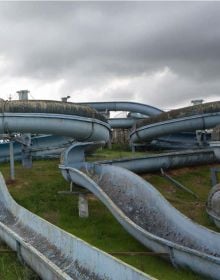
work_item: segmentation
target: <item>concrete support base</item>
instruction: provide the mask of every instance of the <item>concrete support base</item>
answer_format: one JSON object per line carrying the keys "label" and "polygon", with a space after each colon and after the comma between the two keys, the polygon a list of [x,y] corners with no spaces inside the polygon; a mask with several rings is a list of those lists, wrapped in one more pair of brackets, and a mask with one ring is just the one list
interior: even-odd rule
{"label": "concrete support base", "polygon": [[87,195],[83,194],[79,194],[78,206],[79,212],[79,217],[84,218],[88,218],[89,216],[88,202],[88,198]]}

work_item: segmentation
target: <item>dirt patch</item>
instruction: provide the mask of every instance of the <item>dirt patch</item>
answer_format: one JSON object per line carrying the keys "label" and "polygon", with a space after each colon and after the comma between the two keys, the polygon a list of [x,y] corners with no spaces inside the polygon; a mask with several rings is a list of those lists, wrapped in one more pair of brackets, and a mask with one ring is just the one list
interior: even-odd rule
{"label": "dirt patch", "polygon": [[48,212],[43,214],[43,218],[47,220],[48,221],[53,224],[57,224],[57,223],[59,219],[59,212],[55,211],[50,211]]}
{"label": "dirt patch", "polygon": [[88,193],[90,194],[87,194],[87,196],[88,200],[93,201],[97,201],[98,200],[96,196],[92,194]]}
{"label": "dirt patch", "polygon": [[6,178],[6,182],[5,180],[7,186],[10,188],[22,189],[22,188],[30,186],[28,185],[30,184],[26,181],[23,181],[15,179],[16,180],[11,180],[9,177],[7,180]]}
{"label": "dirt patch", "polygon": [[9,186],[16,186],[17,182],[17,180],[7,179],[6,181],[6,185]]}

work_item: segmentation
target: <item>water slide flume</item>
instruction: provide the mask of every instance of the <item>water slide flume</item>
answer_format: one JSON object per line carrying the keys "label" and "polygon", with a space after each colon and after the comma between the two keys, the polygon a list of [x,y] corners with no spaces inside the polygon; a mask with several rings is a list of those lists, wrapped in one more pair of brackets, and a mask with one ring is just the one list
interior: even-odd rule
{"label": "water slide flume", "polygon": [[[189,268],[198,273],[214,279],[220,279],[220,235],[194,223],[170,205],[155,188],[130,171],[122,168],[105,164],[89,163],[84,162],[84,149],[89,144],[67,148],[62,158],[63,163],[60,167],[65,178],[89,189],[109,208],[121,224],[135,237],[148,247],[157,252],[166,253],[174,265]],[[107,261],[100,250],[100,258],[92,251],[87,250],[90,246],[83,249],[77,244],[78,251],[69,246],[68,237],[63,237],[60,230],[51,225],[48,229],[46,222],[40,224],[34,221],[42,220],[37,217],[33,218],[33,229],[23,218],[26,212],[22,212],[19,207],[14,212],[10,207],[13,203],[4,202],[6,197],[2,195],[3,199],[1,215],[2,237],[12,248],[17,250],[20,256],[26,260],[31,256],[36,257],[36,253],[47,260],[40,264],[47,271],[43,278],[48,279],[70,279],[56,276],[57,270],[65,274],[70,269],[68,277],[72,277],[71,273],[77,273],[73,277],[81,279],[121,279],[150,279],[148,276],[116,260],[105,254]],[[109,139],[110,127],[101,116],[89,108],[67,103],[39,101],[33,102],[0,102],[0,133],[26,132],[41,133],[47,133],[70,136],[79,141],[85,141],[104,140],[105,142]],[[168,155],[161,158],[165,165],[178,166],[180,155],[176,153],[173,157]],[[65,260],[72,256],[71,261],[63,268],[61,263],[54,264],[54,256],[61,256]],[[32,231],[36,231],[36,236],[40,237],[40,244],[46,244],[46,249],[41,251],[35,244],[32,239],[35,235]],[[194,155],[185,154],[183,156],[183,162],[187,162],[186,158],[189,156],[198,162],[199,154]],[[47,253],[48,246],[52,245],[52,262],[49,257],[41,252]],[[207,161],[214,157],[212,152],[205,151]],[[213,127],[219,120],[218,113],[214,112]],[[25,232],[30,233],[26,240],[19,228],[26,229]],[[25,244],[31,246],[32,253],[25,252]],[[201,122],[196,122],[192,129],[199,129]],[[160,156],[151,157],[152,162],[158,161]],[[81,250],[85,254],[78,261],[78,255]],[[173,132],[168,123],[168,133]],[[35,271],[44,270],[32,266]],[[28,216],[28,223],[32,220],[32,216]],[[74,245],[75,238],[71,237],[71,241]],[[207,120],[201,116],[205,125]],[[8,235],[14,240],[8,240]],[[52,243],[47,245],[46,240]],[[185,125],[181,128],[185,131]],[[42,236],[40,230],[42,226]],[[50,235],[54,236],[50,240]],[[68,245],[63,247],[63,243]]]}
{"label": "water slide flume", "polygon": [[97,112],[90,108],[67,103],[47,101],[34,101],[14,101],[6,102],[0,101],[0,134],[21,133],[30,133],[51,134],[67,136],[71,137],[79,141],[95,141],[99,140],[108,141],[110,132],[110,127],[103,116],[97,113]]}
{"label": "water slide flume", "polygon": [[[32,158],[43,158],[48,157],[48,158],[60,156],[63,149],[69,146],[72,139],[70,138],[59,135],[46,135],[42,136],[32,137],[31,148],[30,146]],[[98,110],[102,112],[109,111],[130,111],[144,114],[145,115],[153,116],[161,113],[163,111],[149,105],[142,104],[133,102],[122,102],[100,102],[84,103],[80,103],[78,107],[81,108],[89,105],[93,108]],[[131,118],[109,118],[108,122],[112,128],[130,128],[136,123],[137,119]],[[9,141],[4,143],[0,143],[0,162],[4,162],[9,161]],[[20,143],[16,142],[15,138],[14,147],[14,156],[15,160],[20,160],[22,157],[22,148]],[[4,106],[8,108],[9,102],[3,100],[0,105],[2,113],[4,110]],[[70,112],[70,108],[74,106],[76,111],[77,104],[73,103],[64,104],[64,107],[69,107],[68,112]],[[48,101],[48,105],[50,102],[52,106],[51,101]],[[31,104],[32,100],[28,102]],[[30,113],[30,108],[28,110]],[[13,103],[16,104],[16,101]],[[59,102],[55,102],[58,104]],[[40,110],[42,111],[42,107]],[[40,101],[37,102],[40,103]],[[7,133],[7,127],[6,130]]]}
{"label": "water slide flume", "polygon": [[111,279],[127,279],[131,280],[136,279],[140,280],[153,279],[153,278],[120,261],[115,258],[92,246],[78,238],[64,231],[48,222],[17,204],[10,195],[4,182],[2,175],[0,173],[0,238],[6,242],[14,251],[17,251],[18,257],[28,265],[43,279],[60,280],[83,279],[81,280],[94,279],[102,280]]}
{"label": "water slide flume", "polygon": [[[207,202],[206,206],[206,210],[210,218],[215,224],[219,229],[220,227],[220,184],[218,183],[217,185],[213,186],[209,193]],[[211,143],[210,141],[210,146],[213,148],[215,156],[217,159],[219,163],[220,159],[220,142],[218,141],[212,141]]]}
{"label": "water slide flume", "polygon": [[[40,135],[36,136],[32,136],[31,141],[31,154],[32,158],[36,159],[43,158],[59,158],[62,151],[74,142],[74,139],[70,137],[61,136],[55,135]],[[2,142],[4,143],[0,143],[0,162],[9,162],[10,157],[9,146],[10,142]],[[22,158],[22,143],[15,137],[9,141],[13,141],[13,145],[14,157],[15,160],[21,160]]]}
{"label": "water slide flume", "polygon": [[93,102],[77,103],[80,105],[86,105],[97,110],[98,111],[102,112],[109,111],[126,111],[131,112],[138,113],[149,116],[155,116],[162,113],[163,112],[162,110],[152,106],[145,104],[135,102],[117,101],[115,102]]}
{"label": "water slide flume", "polygon": [[198,130],[203,130],[213,128],[220,123],[220,102],[211,102],[179,109],[168,112],[161,113],[160,115],[147,119],[138,122],[133,128],[133,130],[130,135],[130,140],[132,143],[147,142],[162,136],[168,135],[173,133],[177,133],[185,131],[190,132]]}
{"label": "water slide flume", "polygon": [[[117,167],[112,165],[97,163],[84,162],[84,150],[90,143],[84,143],[82,144],[75,144],[64,152],[60,167],[66,180],[73,182],[88,189],[98,197],[107,207],[127,231],[147,247],[156,252],[167,253],[168,257],[174,266],[189,268],[195,272],[213,279],[220,279],[220,234],[210,230],[195,223],[177,210],[150,184],[132,172],[118,166],[121,164],[117,161]],[[172,157],[167,154],[167,158]]]}
{"label": "water slide flume", "polygon": [[[6,242],[13,250],[17,251],[19,258],[25,261],[43,279],[53,280],[60,279],[79,279],[86,280],[90,279],[105,280],[126,279],[131,280],[135,279],[140,280],[153,279],[153,278],[120,261],[74,236],[69,234],[27,210],[16,203],[12,198],[8,192],[3,179],[0,174],[0,238]],[[89,108],[80,106],[68,105],[59,102],[37,101],[28,101],[6,102],[0,101],[0,133],[28,132],[41,133],[49,133],[69,136],[81,141],[86,139],[107,141],[109,138],[110,128],[103,117],[93,110]]]}
{"label": "water slide flume", "polygon": [[[102,102],[80,103],[82,105],[88,105],[96,109],[101,112],[112,111],[126,111],[133,112],[145,115],[150,117],[159,115],[163,113],[163,111],[159,109],[149,105],[139,103],[131,102],[125,102],[120,101],[116,102]],[[69,144],[69,140],[62,136],[57,136],[52,135],[45,137],[38,137],[32,138],[31,153],[34,158],[43,157],[50,157],[57,156],[62,150],[65,147]],[[189,133],[178,133],[176,134],[169,135],[156,140],[152,143],[154,147],[172,149],[197,148],[197,142],[195,134]],[[111,128],[120,128],[129,129],[134,126],[139,119],[137,118],[127,117],[129,118],[112,118],[108,119],[108,123],[110,124]],[[0,162],[9,161],[9,143],[0,143]],[[14,147],[14,157],[19,160],[22,156],[21,151],[21,145],[15,142]],[[73,106],[75,111],[78,105],[74,103],[63,104],[67,108],[66,112],[71,112],[71,108],[73,108]],[[1,111],[4,112],[4,107],[7,108],[10,103],[6,101],[1,103]],[[38,113],[43,110],[39,105],[35,108],[35,112]],[[48,103],[52,109],[50,111],[54,112],[54,104],[53,106],[50,100]],[[28,112],[32,112],[30,109],[26,108]],[[33,104],[33,102],[29,100],[29,104]],[[16,100],[12,103],[16,104]],[[57,105],[61,102],[56,102]],[[36,110],[38,107],[40,111]],[[16,108],[15,112],[18,111]],[[40,104],[40,101],[37,102]],[[7,133],[7,126],[6,131]]]}

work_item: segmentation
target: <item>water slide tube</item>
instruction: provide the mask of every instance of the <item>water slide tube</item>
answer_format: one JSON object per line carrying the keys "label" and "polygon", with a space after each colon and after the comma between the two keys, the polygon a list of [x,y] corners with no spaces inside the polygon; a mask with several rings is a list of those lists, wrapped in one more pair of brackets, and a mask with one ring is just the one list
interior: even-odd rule
{"label": "water slide tube", "polygon": [[177,210],[150,184],[132,172],[119,166],[121,165],[136,172],[152,171],[162,167],[168,168],[175,167],[187,164],[196,164],[202,159],[203,163],[215,160],[214,151],[210,150],[194,152],[170,153],[165,155],[153,156],[148,158],[143,158],[132,160],[121,160],[108,162],[89,163],[84,161],[84,149],[92,143],[85,143],[83,144],[75,144],[64,152],[60,166],[64,178],[86,188],[95,194],[107,207],[126,230],[144,245],[156,252],[166,253],[168,258],[175,267],[181,267],[193,270],[195,272],[212,279],[220,279],[220,234],[210,230],[197,224],[182,214]]}
{"label": "water slide tube", "polygon": [[148,142],[156,138],[174,133],[185,131],[189,132],[199,130],[203,130],[213,128],[220,123],[220,102],[211,102],[183,108],[163,113],[158,116],[152,117],[136,123],[130,135],[130,139],[132,143]]}
{"label": "water slide tube", "polygon": [[[61,152],[70,145],[74,142],[74,139],[70,137],[61,136],[55,135],[41,135],[39,136],[32,136],[31,141],[31,154],[34,159],[45,158],[56,158],[60,157]],[[8,162],[10,158],[9,147],[9,142],[2,142],[4,143],[0,143],[0,162]],[[16,160],[20,160],[22,156],[22,150],[23,146],[21,142],[11,140],[13,141],[14,159]]]}
{"label": "water slide tube", "polygon": [[[122,111],[138,113],[142,114],[146,116],[154,116],[159,114],[163,112],[163,111],[155,107],[145,104],[138,103],[134,102],[128,102],[118,101],[116,102],[95,102],[77,103],[80,105],[87,105],[92,108],[100,112],[118,111]],[[133,118],[109,118],[108,121],[111,127],[114,128],[130,128],[136,123],[137,119]]]}
{"label": "water slide tube", "polygon": [[[44,136],[36,137],[32,138],[31,151],[33,158],[46,157],[57,157],[69,143],[72,139],[62,136],[47,135],[49,136]],[[126,111],[137,112],[149,116],[155,116],[164,112],[157,108],[147,105],[139,103],[131,102],[124,102],[102,102],[80,103],[81,104],[87,104],[101,112],[110,111]],[[197,141],[195,134],[189,133],[179,133],[166,136],[156,140],[154,139],[151,144],[152,147],[159,148],[171,149],[190,148],[198,148]],[[129,129],[137,123],[138,119],[136,118],[109,118],[108,122],[112,128],[120,128]],[[0,162],[4,162],[9,160],[9,143],[0,143]],[[21,144],[14,142],[14,156],[16,160],[21,159]],[[70,104],[76,104],[74,103],[67,103]]]}
{"label": "water slide tube", "polygon": [[[31,153],[33,158],[58,157],[65,147],[69,145],[72,138],[59,135],[44,135],[40,136],[32,137],[31,148]],[[83,106],[89,105],[95,109],[102,112],[113,110],[111,111],[131,111],[145,114],[146,115],[153,116],[162,112],[162,110],[156,108],[149,105],[142,104],[133,102],[95,102],[91,103],[79,103]],[[130,118],[114,118],[107,120],[112,128],[131,128],[135,123],[138,119]],[[0,162],[4,162],[9,161],[9,142],[0,143]],[[15,160],[20,160],[22,155],[21,154],[22,146],[19,142],[14,142],[14,156]],[[73,105],[76,103],[67,103]]]}
{"label": "water slide tube", "polygon": [[116,102],[95,102],[77,103],[80,105],[87,105],[92,108],[96,109],[96,110],[101,112],[110,111],[126,111],[138,113],[149,116],[154,116],[159,114],[163,112],[163,111],[155,107],[149,105],[133,102],[128,102],[118,101]]}
{"label": "water slide tube", "polygon": [[[116,102],[101,102],[79,103],[80,104],[86,104],[100,112],[117,111],[126,111],[143,114],[143,115],[151,117],[155,117],[160,115],[165,112],[155,107],[148,105],[139,103],[131,102],[123,102],[118,101]],[[198,142],[195,133],[189,133],[191,132],[184,133],[183,130],[181,132],[174,134],[167,135],[159,138],[160,139],[153,138],[153,141],[150,146],[155,148],[162,149],[177,149],[194,148],[198,148]],[[129,118],[109,118],[108,121],[112,128],[118,128],[129,129],[136,126],[136,123],[140,120],[137,118],[127,117]]]}
{"label": "water slide tube", "polygon": [[[207,202],[206,206],[206,210],[210,218],[215,224],[219,229],[220,227],[220,185],[218,182],[216,185],[212,187],[209,193]],[[210,145],[213,149],[216,157],[219,163],[220,160],[220,142],[218,141],[212,141],[211,143],[210,141]],[[218,171],[220,170],[218,169],[217,169]]]}
{"label": "water slide tube", "polygon": [[[80,279],[84,280],[93,279],[103,280],[110,279],[144,280],[153,278],[93,247],[76,237],[67,233],[27,210],[16,203],[8,192],[3,179],[0,174],[0,238],[8,244],[13,250],[17,251],[18,257],[28,265],[43,279],[53,280],[60,279]],[[36,101],[16,101],[6,102],[0,101],[0,134],[17,132],[26,133],[49,133],[57,135],[66,135],[80,141],[87,140],[102,140],[107,141],[109,138],[110,128],[103,117],[88,107],[64,104],[60,102]]]}
{"label": "water slide tube", "polygon": [[[83,105],[87,105],[92,108],[100,112],[118,111],[122,111],[138,113],[142,114],[146,116],[155,116],[163,112],[163,111],[155,107],[145,104],[138,103],[134,102],[128,102],[118,101],[116,102],[95,102],[79,103],[77,104]],[[108,121],[111,127],[114,128],[119,128],[128,129],[130,128],[136,123],[137,119],[133,118],[109,118]]]}

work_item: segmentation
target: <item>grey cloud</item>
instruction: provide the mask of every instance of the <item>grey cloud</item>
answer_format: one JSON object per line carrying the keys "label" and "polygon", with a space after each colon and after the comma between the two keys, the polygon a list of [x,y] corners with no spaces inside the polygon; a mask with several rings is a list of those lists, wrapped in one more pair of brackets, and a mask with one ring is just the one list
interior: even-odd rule
{"label": "grey cloud", "polygon": [[[182,99],[197,95],[202,90],[201,83],[206,80],[206,95],[211,96],[218,91],[218,74],[220,70],[220,28],[220,3],[216,2],[97,2],[2,2],[0,6],[0,54],[6,57],[11,62],[5,74],[17,77],[25,77],[50,82],[60,79],[66,80],[65,90],[83,89],[90,86],[95,90],[99,90],[112,79],[119,78],[134,78],[149,73],[149,75],[166,67],[181,78],[181,84],[158,89],[158,103],[165,102],[164,95],[178,102],[180,94]],[[113,91],[117,91],[117,96],[123,99],[127,92],[129,98],[137,98],[144,100],[143,94],[132,93],[130,89],[124,90],[111,89],[103,98],[116,96]],[[181,85],[186,97],[182,97]],[[156,102],[153,98],[151,102]]]}

